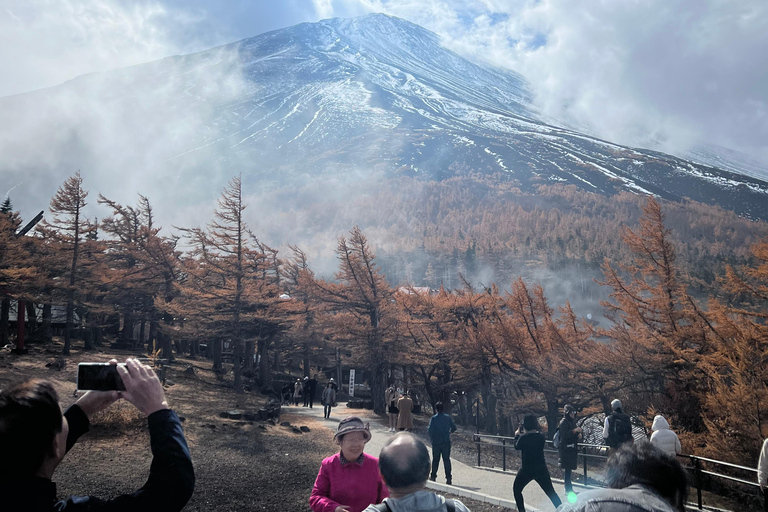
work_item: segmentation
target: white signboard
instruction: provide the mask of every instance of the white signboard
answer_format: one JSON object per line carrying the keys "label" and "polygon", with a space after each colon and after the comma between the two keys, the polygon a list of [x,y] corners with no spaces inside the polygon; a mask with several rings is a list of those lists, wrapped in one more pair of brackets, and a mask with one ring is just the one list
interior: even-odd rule
{"label": "white signboard", "polygon": [[349,391],[348,393],[350,397],[354,397],[355,375],[355,371],[354,369],[350,369],[349,382]]}

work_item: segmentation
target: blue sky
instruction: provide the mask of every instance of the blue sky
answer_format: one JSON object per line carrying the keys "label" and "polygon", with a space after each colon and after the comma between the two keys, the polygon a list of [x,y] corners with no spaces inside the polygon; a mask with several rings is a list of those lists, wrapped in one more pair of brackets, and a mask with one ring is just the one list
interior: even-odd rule
{"label": "blue sky", "polygon": [[347,17],[382,11],[415,22],[441,35],[444,45],[465,56],[519,71],[531,82],[540,110],[553,118],[565,120],[595,134],[621,143],[641,145],[650,140],[663,141],[672,148],[686,147],[703,141],[724,145],[768,161],[768,66],[764,65],[768,47],[768,3],[764,0],[583,0],[261,0],[0,0],[0,96],[51,86],[88,72],[102,71],[208,48],[298,23],[336,16]]}

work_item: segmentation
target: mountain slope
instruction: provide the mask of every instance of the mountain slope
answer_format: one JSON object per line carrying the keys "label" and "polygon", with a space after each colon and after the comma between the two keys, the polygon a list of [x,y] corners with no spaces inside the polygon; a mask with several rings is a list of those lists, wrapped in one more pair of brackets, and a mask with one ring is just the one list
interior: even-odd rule
{"label": "mountain slope", "polygon": [[768,219],[768,183],[755,177],[692,162],[658,152],[625,147],[540,122],[525,79],[515,73],[474,64],[441,47],[436,35],[409,22],[380,14],[351,19],[333,19],[297,25],[196,54],[177,57],[105,73],[84,76],[51,89],[0,99],[0,152],[5,156],[1,172],[11,186],[21,183],[26,197],[43,201],[67,175],[79,167],[97,190],[117,199],[138,191],[175,205],[174,222],[195,217],[200,204],[209,204],[227,178],[240,171],[251,193],[316,181],[325,185],[404,174],[439,180],[467,172],[495,174],[529,192],[542,183],[566,183],[605,195],[625,190],[676,199],[685,197],[723,207],[752,218]]}

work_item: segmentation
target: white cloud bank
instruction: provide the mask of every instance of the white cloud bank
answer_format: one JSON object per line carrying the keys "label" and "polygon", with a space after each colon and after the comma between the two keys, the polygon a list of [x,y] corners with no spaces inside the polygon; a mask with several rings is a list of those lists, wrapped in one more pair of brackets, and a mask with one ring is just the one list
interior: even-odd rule
{"label": "white cloud bank", "polygon": [[764,65],[768,49],[768,3],[763,0],[744,0],[737,2],[722,0],[594,0],[578,2],[557,0],[335,0],[332,15],[343,16],[379,11],[406,18],[441,35],[445,45],[458,53],[518,71],[531,81],[537,102],[545,114],[581,127],[602,137],[626,144],[646,145],[655,144],[672,152],[703,142],[718,144],[740,150],[768,162],[768,66]]}
{"label": "white cloud bank", "polygon": [[158,59],[168,55],[197,51],[292,24],[334,16],[348,17],[373,12],[384,12],[410,20],[443,36],[444,44],[462,55],[519,71],[530,80],[539,106],[546,115],[611,140],[633,145],[655,145],[675,153],[701,141],[731,147],[768,162],[768,66],[764,65],[768,48],[768,3],[764,0],[588,0],[577,2],[570,0],[285,0],[278,2],[228,0],[5,0],[0,8],[0,61],[3,65],[0,96],[53,85],[90,71],[100,71]]}

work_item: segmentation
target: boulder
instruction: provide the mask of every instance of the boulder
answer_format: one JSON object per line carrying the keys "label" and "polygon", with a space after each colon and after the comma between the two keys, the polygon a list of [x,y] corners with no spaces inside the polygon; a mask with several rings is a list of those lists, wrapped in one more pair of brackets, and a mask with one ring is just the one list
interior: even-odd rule
{"label": "boulder", "polygon": [[300,426],[300,430],[303,432],[310,432],[310,428],[306,426]]}

